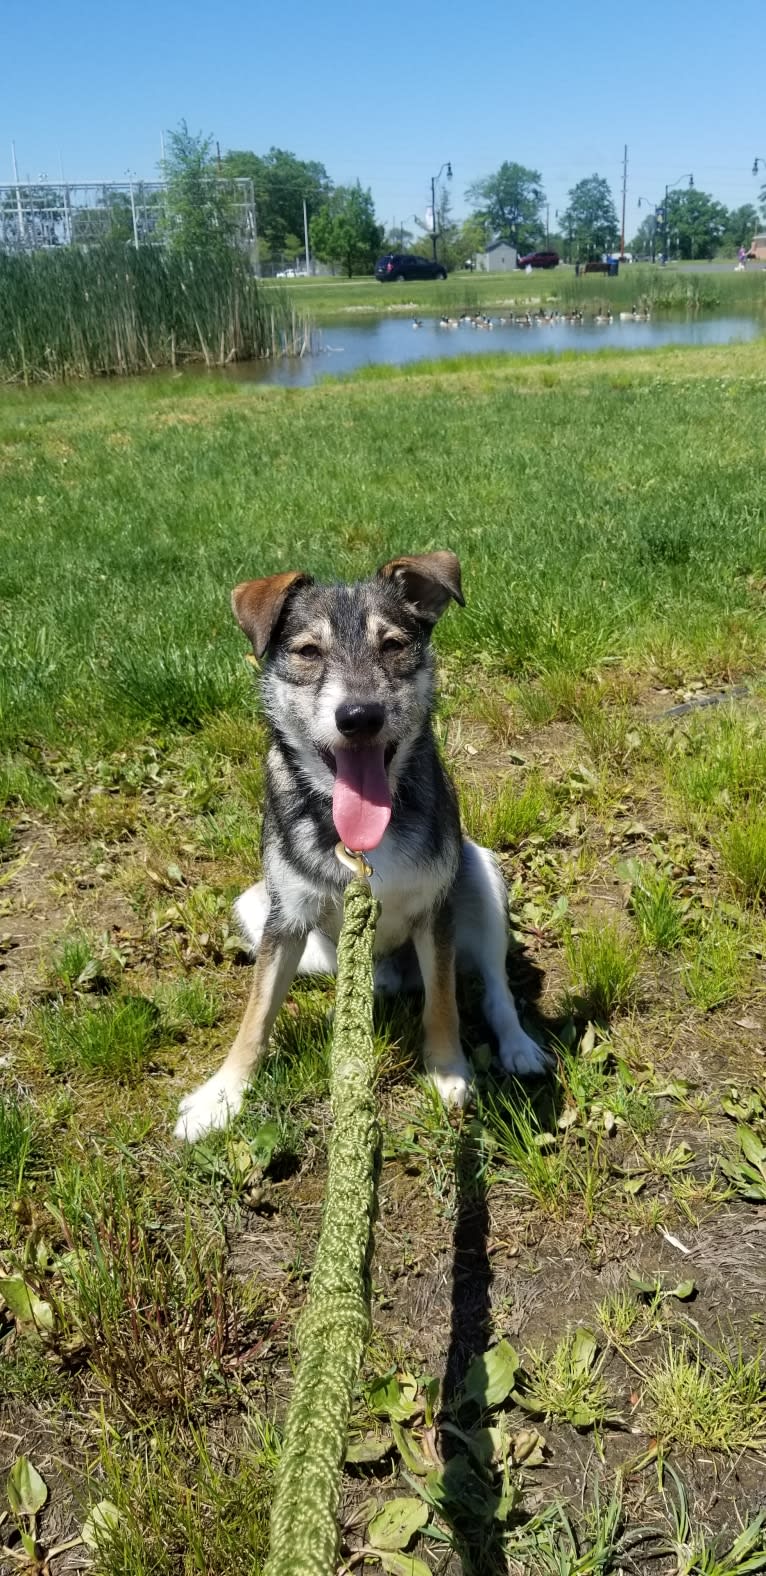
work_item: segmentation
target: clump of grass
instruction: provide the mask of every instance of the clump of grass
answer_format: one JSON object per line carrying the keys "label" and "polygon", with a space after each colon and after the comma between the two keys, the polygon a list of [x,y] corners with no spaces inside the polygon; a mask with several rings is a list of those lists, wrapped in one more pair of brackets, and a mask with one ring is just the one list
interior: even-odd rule
{"label": "clump of grass", "polygon": [[626,1009],[634,1005],[637,999],[641,948],[613,921],[592,919],[579,930],[571,930],[564,943],[564,951],[572,977],[573,988],[582,1004],[586,1006],[590,1016],[606,1020],[619,1009]]}
{"label": "clump of grass", "polygon": [[89,937],[81,931],[62,938],[51,959],[49,974],[51,984],[66,993],[93,989],[99,986],[108,986],[108,980],[104,965]]}
{"label": "clump of grass", "polygon": [[541,726],[555,720],[572,720],[585,700],[593,691],[593,684],[579,672],[567,666],[543,672],[535,681],[525,681],[519,684],[514,692],[514,699],[529,723],[535,726]]}
{"label": "clump of grass", "polygon": [[682,976],[685,988],[694,1005],[702,1011],[707,1012],[724,1005],[738,996],[743,987],[746,975],[747,953],[746,941],[739,929],[724,918],[720,911],[715,909],[697,932],[688,938],[684,948],[685,960]]}
{"label": "clump of grass", "polygon": [[0,853],[2,853],[10,846],[13,836],[13,828],[9,821],[3,817],[0,817]]}
{"label": "clump of grass", "polygon": [[22,1185],[26,1168],[35,1145],[35,1125],[30,1106],[10,1096],[0,1094],[0,1191],[7,1188],[10,1194],[17,1193]]}
{"label": "clump of grass", "polygon": [[604,1356],[599,1357],[596,1339],[588,1329],[581,1327],[564,1336],[549,1353],[542,1347],[529,1353],[521,1397],[525,1408],[549,1419],[568,1422],[574,1426],[587,1428],[602,1424],[615,1417],[603,1376]]}
{"label": "clump of grass", "polygon": [[10,805],[18,805],[27,808],[44,808],[49,806],[55,801],[55,791],[51,780],[22,759],[10,755],[0,761],[0,811]]}
{"label": "clump of grass", "polygon": [[113,654],[107,685],[111,698],[138,720],[153,724],[192,728],[200,726],[211,714],[242,701],[246,693],[246,676],[227,654],[214,646],[189,648],[172,645],[141,644],[137,639],[130,647]]}
{"label": "clump of grass", "polygon": [[675,1345],[668,1343],[659,1362],[647,1375],[645,1393],[648,1426],[662,1446],[675,1445],[688,1452],[699,1448],[732,1451],[761,1446],[766,1438],[766,1366],[761,1352],[747,1358],[740,1347],[731,1353],[721,1349],[707,1349],[686,1342]]}
{"label": "clump of grass", "polygon": [[467,786],[460,793],[463,821],[467,834],[477,842],[494,849],[514,847],[533,834],[545,839],[551,838],[555,828],[555,807],[550,790],[538,775],[531,774],[520,789],[512,779],[506,779],[496,791],[489,787]]}
{"label": "clump of grass", "polygon": [[104,1002],[99,1006],[81,1005],[71,1009],[59,1005],[41,1009],[33,1023],[33,1031],[39,1039],[47,1065],[54,1074],[76,1069],[128,1082],[134,1082],[145,1069],[160,1037],[160,1013],[153,1003],[140,996],[127,996]]}
{"label": "clump of grass", "polygon": [[96,1377],[129,1418],[135,1422],[146,1409],[183,1411],[205,1396],[223,1396],[232,1385],[237,1388],[241,1352],[252,1335],[261,1297],[253,1279],[244,1284],[228,1273],[225,1237],[219,1223],[206,1221],[188,1207],[166,1214],[161,1197],[144,1189],[137,1174],[96,1154],[86,1165],[71,1160],[57,1168],[51,1184],[49,1208],[65,1250],[58,1258],[49,1284],[39,1286],[55,1308],[57,1329],[66,1343],[75,1334]]}
{"label": "clump of grass", "polygon": [[251,1417],[248,1436],[227,1441],[225,1453],[203,1425],[181,1432],[164,1423],[153,1426],[150,1440],[139,1435],[123,1442],[112,1427],[103,1426],[100,1442],[98,1479],[93,1483],[93,1502],[106,1497],[118,1511],[114,1532],[100,1540],[97,1559],[98,1576],[175,1576],[182,1569],[186,1576],[250,1576],[261,1569],[267,1553],[274,1472],[278,1457],[277,1441],[270,1424],[257,1416]]}
{"label": "clump of grass", "polygon": [[671,753],[668,762],[671,786],[693,810],[731,812],[753,800],[761,803],[766,795],[766,741],[760,721],[751,716],[725,712],[716,718],[698,722],[683,738],[683,751]]}
{"label": "clump of grass", "polygon": [[593,697],[584,704],[577,707],[574,714],[597,767],[622,768],[640,741],[633,717],[626,707],[608,707],[601,704]]}
{"label": "clump of grass", "polygon": [[726,824],[719,836],[719,845],[724,866],[738,895],[748,902],[760,903],[766,894],[766,811],[758,804],[752,804],[739,812]]}
{"label": "clump of grass", "polygon": [[673,950],[680,945],[684,935],[685,913],[674,882],[668,873],[648,864],[636,861],[630,867],[632,883],[630,905],[641,939],[656,951],[664,952]]}
{"label": "clump of grass", "polygon": [[590,1220],[597,1212],[607,1180],[606,1164],[599,1137],[585,1134],[585,1142],[570,1142],[568,1133],[563,1136],[546,1128],[531,1103],[502,1092],[482,1103],[481,1112],[489,1137],[495,1173],[523,1195],[534,1200],[544,1213],[557,1218],[569,1218],[576,1206]]}
{"label": "clump of grass", "polygon": [[165,984],[156,992],[155,1001],[160,1011],[163,1026],[171,1035],[182,1035],[194,1028],[213,1028],[221,1019],[223,1008],[220,993],[212,986],[199,979],[190,978]]}

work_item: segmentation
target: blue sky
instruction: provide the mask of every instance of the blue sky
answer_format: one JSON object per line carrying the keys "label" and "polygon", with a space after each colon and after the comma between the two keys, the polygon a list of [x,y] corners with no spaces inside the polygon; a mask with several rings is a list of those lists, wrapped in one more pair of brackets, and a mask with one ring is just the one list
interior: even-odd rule
{"label": "blue sky", "polygon": [[596,171],[610,180],[618,207],[623,143],[629,144],[627,233],[637,227],[639,195],[655,201],[666,184],[691,171],[697,184],[732,206],[756,199],[761,182],[751,176],[753,157],[766,155],[766,123],[762,112],[766,25],[765,0],[740,0],[730,9],[719,0],[652,0],[610,6],[605,0],[549,0],[546,5],[514,6],[486,0],[478,11],[450,0],[388,0],[376,6],[343,0],[287,0],[267,7],[197,0],[96,4],[91,0],[36,0],[34,6],[6,8],[3,25],[5,70],[0,113],[0,182],[11,177],[11,139],[15,139],[21,179],[60,179],[61,163],[68,179],[124,179],[127,171],[156,179],[161,132],[185,117],[192,129],[212,133],[222,146],[264,151],[273,144],[323,161],[336,183],[359,178],[373,190],[379,217],[387,223],[424,212],[429,178],[447,158],[452,160],[454,212],[465,212],[464,188],[508,158],[539,168],[550,204],[551,228],[573,182]]}

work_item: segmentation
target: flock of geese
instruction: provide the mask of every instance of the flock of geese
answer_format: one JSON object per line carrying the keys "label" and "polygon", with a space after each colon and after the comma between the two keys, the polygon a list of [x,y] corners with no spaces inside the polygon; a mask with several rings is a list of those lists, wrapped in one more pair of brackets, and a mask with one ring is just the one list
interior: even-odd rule
{"label": "flock of geese", "polygon": [[[483,313],[463,312],[458,319],[443,315],[437,321],[438,328],[451,330],[466,327],[484,331],[506,326],[524,328],[561,325],[581,325],[584,319],[582,311],[562,312],[557,311],[547,312],[542,307],[536,312],[492,318]],[[650,320],[650,311],[640,309],[634,305],[631,310],[614,314],[610,311],[595,314],[591,320],[597,325],[610,325],[615,321],[630,323],[644,323]],[[413,330],[421,329],[424,320],[415,318],[412,322]]]}

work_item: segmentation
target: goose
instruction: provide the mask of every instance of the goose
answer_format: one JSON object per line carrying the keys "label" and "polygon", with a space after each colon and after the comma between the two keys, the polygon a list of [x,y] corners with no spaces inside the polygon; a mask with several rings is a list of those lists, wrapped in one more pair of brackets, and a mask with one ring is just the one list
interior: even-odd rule
{"label": "goose", "polygon": [[636,320],[636,307],[634,305],[630,312],[619,312],[619,321],[624,322],[631,322]]}
{"label": "goose", "polygon": [[422,327],[422,320],[415,319],[412,321],[412,325],[413,331]]}
{"label": "goose", "polygon": [[595,324],[606,325],[613,323],[613,315],[611,311],[607,313],[596,314],[595,319]]}

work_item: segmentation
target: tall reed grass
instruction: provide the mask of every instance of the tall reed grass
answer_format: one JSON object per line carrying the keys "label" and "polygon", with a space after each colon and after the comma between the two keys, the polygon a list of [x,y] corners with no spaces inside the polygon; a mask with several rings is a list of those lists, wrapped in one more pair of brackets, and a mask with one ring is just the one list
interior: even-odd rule
{"label": "tall reed grass", "polygon": [[192,360],[218,366],[234,360],[303,354],[312,347],[309,321],[282,291],[263,291],[251,272],[247,259],[234,248],[220,255],[184,255],[157,247],[138,249],[114,241],[87,250],[70,248],[18,256],[0,255],[0,379],[29,383],[52,379],[135,373]]}

